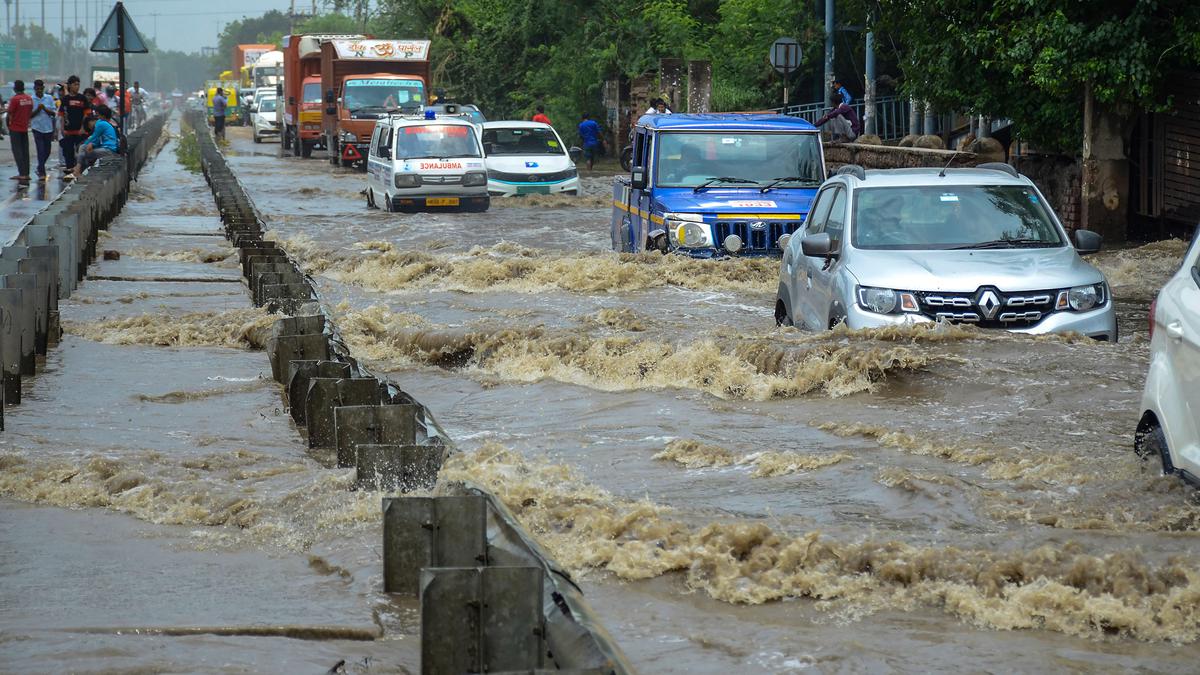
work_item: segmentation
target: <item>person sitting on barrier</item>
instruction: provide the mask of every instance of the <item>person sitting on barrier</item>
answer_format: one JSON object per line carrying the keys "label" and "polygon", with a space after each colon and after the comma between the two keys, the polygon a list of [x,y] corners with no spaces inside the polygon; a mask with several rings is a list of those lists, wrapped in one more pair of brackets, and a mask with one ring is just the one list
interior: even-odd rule
{"label": "person sitting on barrier", "polygon": [[119,150],[119,140],[115,129],[111,122],[112,110],[103,104],[95,108],[97,118],[88,122],[91,134],[84,143],[79,160],[74,170],[74,175],[78,178],[84,169],[88,168],[97,162],[100,158],[115,155]]}

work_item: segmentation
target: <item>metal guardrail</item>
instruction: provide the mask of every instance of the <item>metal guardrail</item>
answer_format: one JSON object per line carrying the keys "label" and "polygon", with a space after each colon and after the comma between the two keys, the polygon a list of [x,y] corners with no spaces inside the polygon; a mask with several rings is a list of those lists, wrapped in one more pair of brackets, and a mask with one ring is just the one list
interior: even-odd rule
{"label": "metal guardrail", "polygon": [[[908,134],[911,112],[909,99],[897,96],[876,98],[875,105],[876,112],[875,123],[876,133],[884,140],[898,139]],[[774,109],[783,114],[801,118],[814,123],[831,108],[823,101]],[[860,119],[865,121],[865,103],[860,99],[850,105]]]}

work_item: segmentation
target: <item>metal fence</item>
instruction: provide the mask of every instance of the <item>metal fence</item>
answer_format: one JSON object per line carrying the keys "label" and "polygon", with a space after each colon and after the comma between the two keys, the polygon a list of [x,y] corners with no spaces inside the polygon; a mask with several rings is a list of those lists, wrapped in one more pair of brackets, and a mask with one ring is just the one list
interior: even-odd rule
{"label": "metal fence", "polygon": [[[875,121],[875,131],[884,140],[896,140],[908,134],[911,111],[909,99],[897,96],[876,98],[875,105],[876,114]],[[780,113],[801,118],[814,123],[831,108],[824,102],[818,102],[775,109]],[[860,119],[865,121],[865,103],[860,100],[850,104]]]}

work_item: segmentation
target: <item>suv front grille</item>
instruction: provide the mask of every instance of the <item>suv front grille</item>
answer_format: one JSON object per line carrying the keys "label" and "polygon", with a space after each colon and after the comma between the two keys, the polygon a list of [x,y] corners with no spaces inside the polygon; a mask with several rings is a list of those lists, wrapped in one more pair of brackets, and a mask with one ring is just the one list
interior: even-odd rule
{"label": "suv front grille", "polygon": [[[1054,304],[1059,291],[1053,290],[1004,293],[994,288],[982,287],[972,293],[916,292],[921,314],[929,318],[957,323],[969,323],[983,327],[1012,329],[1032,327],[1054,311]],[[985,291],[991,291],[991,297],[985,297]]]}
{"label": "suv front grille", "polygon": [[755,252],[778,251],[778,239],[785,234],[792,234],[803,224],[802,220],[783,221],[719,220],[712,225],[715,237],[714,243],[717,247],[721,246],[726,238],[731,234],[737,235],[743,243],[743,251]]}

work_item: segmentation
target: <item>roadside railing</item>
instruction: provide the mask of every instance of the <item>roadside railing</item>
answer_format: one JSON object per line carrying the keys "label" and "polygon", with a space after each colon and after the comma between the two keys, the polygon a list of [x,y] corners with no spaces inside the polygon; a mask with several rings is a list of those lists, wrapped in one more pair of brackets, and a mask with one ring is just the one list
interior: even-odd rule
{"label": "roadside railing", "polygon": [[[908,134],[911,112],[909,99],[898,96],[880,97],[875,100],[875,133],[885,140],[896,140]],[[790,116],[799,117],[815,124],[817,120],[829,110],[830,106],[824,101],[777,108],[776,111]],[[865,103],[859,99],[850,105],[861,120],[865,121]]]}

